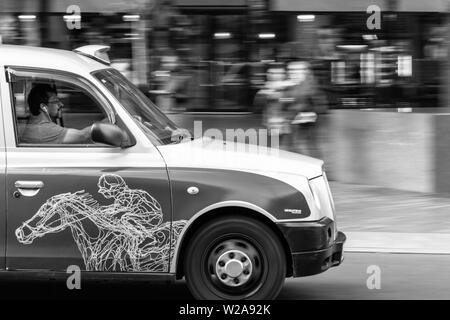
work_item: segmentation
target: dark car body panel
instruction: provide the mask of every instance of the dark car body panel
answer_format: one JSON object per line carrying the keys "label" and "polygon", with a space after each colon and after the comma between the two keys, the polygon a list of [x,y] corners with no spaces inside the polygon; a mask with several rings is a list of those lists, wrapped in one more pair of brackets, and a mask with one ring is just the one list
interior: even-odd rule
{"label": "dark car body panel", "polygon": [[[102,167],[82,168],[58,168],[50,167],[38,169],[20,168],[9,168],[7,182],[8,188],[7,192],[8,196],[7,255],[6,265],[8,269],[32,269],[65,270],[71,265],[78,265],[83,270],[84,262],[75,242],[70,228],[37,238],[30,244],[22,244],[16,239],[15,231],[24,222],[34,216],[41,206],[51,197],[59,194],[76,192],[82,190],[92,195],[95,200],[101,205],[110,205],[114,199],[107,199],[99,194],[98,181],[100,176],[105,173],[113,173],[121,176],[130,188],[146,190],[156,198],[162,207],[164,221],[171,221],[172,215],[171,208],[170,191],[166,169],[164,167],[158,168],[106,168]],[[14,182],[20,180],[39,180],[44,182],[44,186],[36,196],[15,198],[11,195],[15,192]],[[84,224],[88,237],[95,237],[98,233],[96,226],[92,223]]]}
{"label": "dark car body panel", "polygon": [[[250,203],[257,206],[271,214],[276,220],[307,218],[311,213],[309,207],[303,194],[293,187],[279,180],[261,175],[246,172],[230,170],[212,169],[169,168],[169,174],[173,196],[174,220],[183,219],[190,219],[194,214],[211,205],[225,201],[242,201]],[[187,189],[192,186],[196,186],[199,190],[198,194],[194,195],[188,194]],[[294,214],[283,211],[287,208],[295,208],[301,210],[301,214]]]}

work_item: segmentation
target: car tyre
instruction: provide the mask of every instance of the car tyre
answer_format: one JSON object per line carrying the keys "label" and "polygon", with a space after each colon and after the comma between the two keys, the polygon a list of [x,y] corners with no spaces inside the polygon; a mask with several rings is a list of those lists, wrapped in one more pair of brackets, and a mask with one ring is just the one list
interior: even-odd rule
{"label": "car tyre", "polygon": [[277,235],[266,225],[258,220],[240,216],[230,216],[221,218],[217,218],[200,227],[190,240],[185,254],[184,271],[187,285],[195,299],[228,299],[232,300],[245,299],[266,300],[276,298],[283,286],[286,275],[286,259],[284,250]]}

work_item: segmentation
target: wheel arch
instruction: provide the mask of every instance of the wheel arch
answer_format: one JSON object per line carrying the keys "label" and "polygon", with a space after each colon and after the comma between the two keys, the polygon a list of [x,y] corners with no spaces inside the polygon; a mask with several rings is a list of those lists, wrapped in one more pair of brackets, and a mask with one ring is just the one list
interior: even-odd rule
{"label": "wheel arch", "polygon": [[178,244],[173,256],[174,258],[171,271],[176,273],[176,278],[181,279],[184,275],[184,267],[185,251],[190,239],[201,226],[209,222],[213,218],[219,216],[232,215],[239,215],[257,220],[265,224],[275,233],[283,247],[286,259],[286,277],[289,277],[293,275],[293,264],[291,251],[287,241],[280,229],[276,225],[274,217],[262,209],[252,208],[248,206],[237,203],[232,204],[216,206],[212,208],[208,207],[198,213],[190,220],[189,224],[180,237]]}

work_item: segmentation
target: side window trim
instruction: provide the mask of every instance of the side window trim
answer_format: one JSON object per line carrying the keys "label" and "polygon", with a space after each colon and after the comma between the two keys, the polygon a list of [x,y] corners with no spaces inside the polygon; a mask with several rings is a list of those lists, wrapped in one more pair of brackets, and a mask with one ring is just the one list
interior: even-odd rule
{"label": "side window trim", "polygon": [[[13,120],[14,132],[16,147],[25,148],[53,147],[68,148],[78,148],[82,147],[86,148],[87,144],[62,144],[58,145],[40,144],[23,144],[19,142],[14,96],[12,85],[15,77],[44,78],[69,83],[86,90],[89,94],[106,114],[111,123],[116,123],[115,113],[110,102],[101,91],[96,88],[90,81],[78,75],[73,73],[56,70],[15,66],[5,66],[5,71],[6,79],[9,85],[9,89]],[[93,145],[88,148],[113,148],[110,146],[105,146]]]}

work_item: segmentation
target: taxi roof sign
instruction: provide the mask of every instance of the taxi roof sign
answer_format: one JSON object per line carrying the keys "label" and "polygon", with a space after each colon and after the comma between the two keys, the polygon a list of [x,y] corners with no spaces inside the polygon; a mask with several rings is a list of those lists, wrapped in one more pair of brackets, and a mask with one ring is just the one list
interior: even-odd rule
{"label": "taxi roof sign", "polygon": [[110,46],[102,45],[87,45],[74,49],[73,51],[77,53],[91,58],[100,62],[104,64],[110,65],[110,60],[107,52],[110,48]]}

